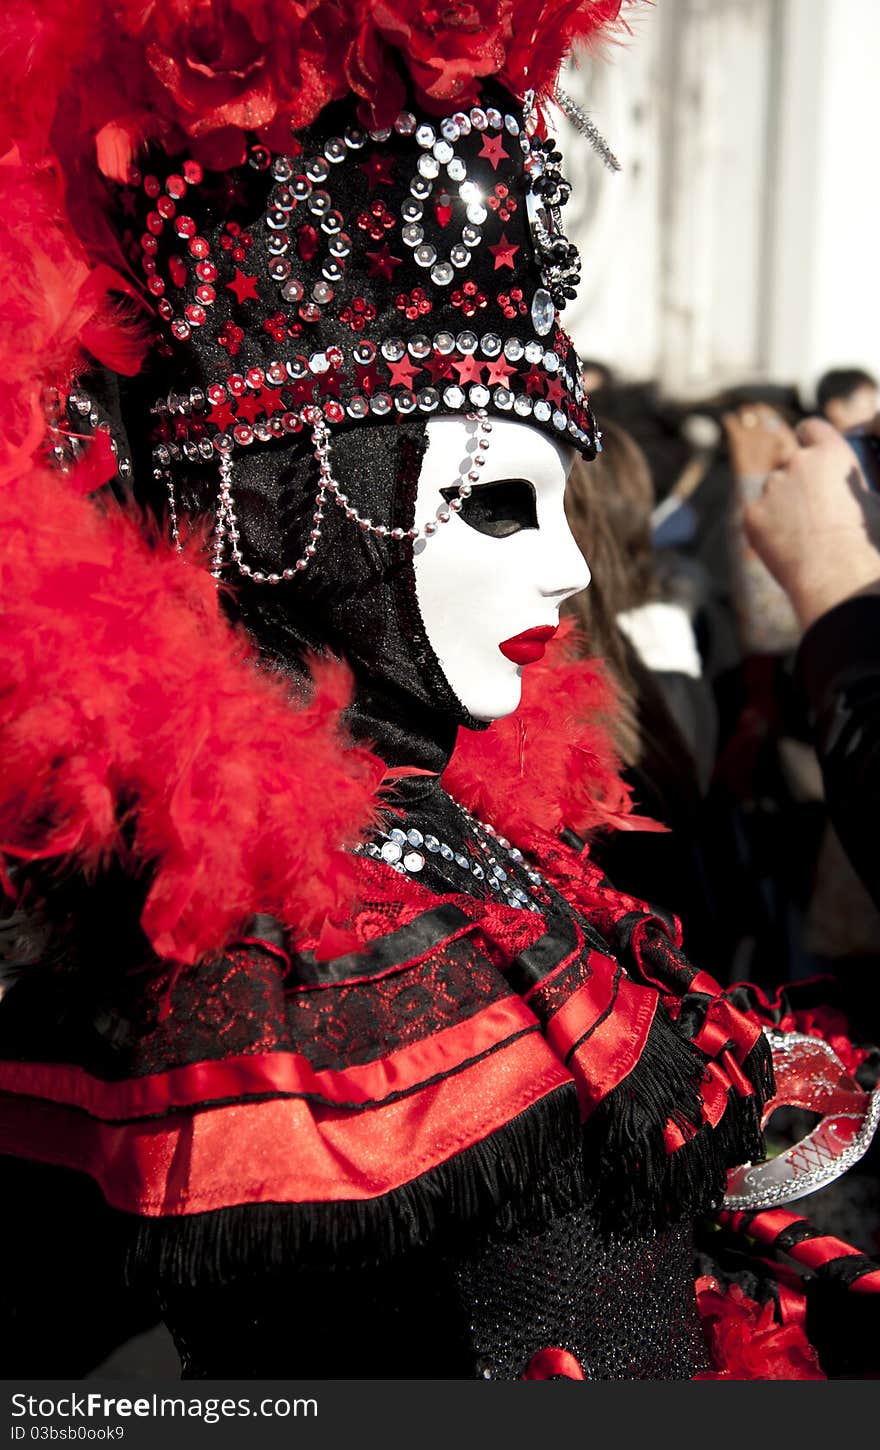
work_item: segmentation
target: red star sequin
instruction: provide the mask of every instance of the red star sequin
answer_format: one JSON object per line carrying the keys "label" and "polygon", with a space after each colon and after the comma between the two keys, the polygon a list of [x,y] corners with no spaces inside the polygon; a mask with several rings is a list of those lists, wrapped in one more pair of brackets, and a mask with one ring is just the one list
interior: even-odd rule
{"label": "red star sequin", "polygon": [[359,169],[364,173],[368,180],[371,193],[378,185],[392,185],[394,160],[393,156],[374,152],[364,161],[359,164]]}
{"label": "red star sequin", "polygon": [[286,410],[286,404],[282,396],[281,390],[269,388],[264,391],[262,397],[263,406],[267,417]]}
{"label": "red star sequin", "polygon": [[368,273],[371,277],[391,281],[394,268],[402,264],[402,259],[392,255],[387,241],[380,249],[374,252],[367,252],[366,256],[368,260]]}
{"label": "red star sequin", "polygon": [[437,354],[424,360],[423,367],[429,374],[432,383],[451,377],[452,365],[452,359],[448,356],[442,356]]}
{"label": "red star sequin", "polygon": [[257,283],[257,278],[244,273],[236,266],[235,275],[232,281],[225,284],[227,288],[235,294],[237,302],[241,305],[245,300],[250,299],[258,300]]}
{"label": "red star sequin", "polygon": [[318,395],[324,397],[329,396],[340,397],[342,380],[337,368],[331,368],[325,373],[318,376]]}
{"label": "red star sequin", "polygon": [[563,400],[563,380],[557,375],[550,378],[548,382],[546,396],[548,401],[561,407]]}
{"label": "red star sequin", "polygon": [[232,401],[226,400],[221,403],[212,405],[207,417],[209,422],[215,425],[219,430],[224,431],[230,428],[235,420]]}
{"label": "red star sequin", "polygon": [[358,376],[358,385],[361,392],[368,396],[383,386],[377,370],[377,364],[374,360],[371,364],[355,364]]}
{"label": "red star sequin", "polygon": [[506,233],[502,232],[500,242],[488,248],[495,259],[494,266],[495,270],[505,266],[514,269],[514,256],[520,249],[519,245],[509,243],[506,237]]}
{"label": "red star sequin", "polygon": [[458,373],[459,384],[472,383],[480,383],[482,379],[482,371],[484,364],[478,362],[475,356],[471,355],[463,358],[453,360],[453,365]]}
{"label": "red star sequin", "polygon": [[292,408],[314,401],[314,389],[315,379],[310,376],[293,382],[289,387]]}
{"label": "red star sequin", "polygon": [[260,393],[248,393],[239,399],[237,411],[238,419],[254,423],[256,419],[263,416],[265,412],[265,406]]}
{"label": "red star sequin", "polygon": [[487,364],[488,370],[486,380],[487,387],[498,385],[508,388],[512,366],[503,356]]}
{"label": "red star sequin", "polygon": [[529,370],[524,379],[526,391],[529,395],[543,395],[546,376],[544,372],[535,365],[532,365]]}
{"label": "red star sequin", "polygon": [[477,158],[487,159],[493,167],[493,171],[497,171],[497,167],[503,159],[509,159],[509,154],[503,149],[503,138],[500,134],[493,138],[484,133],[482,147]]}
{"label": "red star sequin", "polygon": [[407,388],[412,388],[414,375],[422,369],[415,367],[408,357],[405,356],[397,362],[388,362],[391,386],[401,386]]}

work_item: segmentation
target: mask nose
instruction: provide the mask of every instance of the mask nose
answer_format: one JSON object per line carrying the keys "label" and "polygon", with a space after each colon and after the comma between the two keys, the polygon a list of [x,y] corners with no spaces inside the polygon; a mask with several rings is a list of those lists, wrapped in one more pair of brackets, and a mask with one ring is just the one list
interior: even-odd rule
{"label": "mask nose", "polygon": [[591,570],[575,541],[566,520],[549,548],[546,573],[547,583],[541,590],[543,596],[561,605],[566,599],[586,589],[591,582]]}

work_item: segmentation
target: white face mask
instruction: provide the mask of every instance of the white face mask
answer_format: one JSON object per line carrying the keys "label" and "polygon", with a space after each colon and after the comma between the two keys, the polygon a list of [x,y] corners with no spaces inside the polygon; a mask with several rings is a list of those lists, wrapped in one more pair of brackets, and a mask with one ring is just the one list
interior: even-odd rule
{"label": "white face mask", "polygon": [[[522,669],[542,656],[547,642],[558,625],[560,603],[589,584],[590,572],[569,530],[562,501],[572,453],[529,424],[494,418],[481,480],[459,513],[414,547],[414,564],[417,599],[429,641],[454,694],[473,717],[486,722],[512,713],[520,702]],[[471,466],[477,426],[464,418],[449,416],[427,422],[428,445],[420,473],[414,522],[417,529],[435,517],[460,484]]]}

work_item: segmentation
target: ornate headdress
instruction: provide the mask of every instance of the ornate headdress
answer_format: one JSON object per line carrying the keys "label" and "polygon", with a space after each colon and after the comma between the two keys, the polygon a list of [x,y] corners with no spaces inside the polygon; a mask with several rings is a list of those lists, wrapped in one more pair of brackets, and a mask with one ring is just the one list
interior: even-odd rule
{"label": "ornate headdress", "polygon": [[[177,474],[214,466],[216,505],[213,563],[217,575],[227,557],[255,582],[281,583],[306,569],[318,545],[325,509],[336,504],[363,533],[417,535],[365,515],[334,475],[330,457],[333,434],[359,424],[461,412],[475,421],[472,465],[426,530],[433,532],[460,506],[477,480],[492,415],[523,419],[592,457],[597,441],[577,357],[558,317],[578,282],[579,258],[562,230],[560,209],[569,194],[554,144],[545,134],[542,105],[556,95],[558,68],[570,49],[617,22],[620,0],[500,0],[434,9],[386,0],[322,0],[304,5],[268,0],[108,0],[78,17],[75,5],[42,0],[25,11],[15,38],[29,62],[26,86],[15,54],[7,115],[40,83],[46,111],[33,117],[28,141],[58,237],[83,275],[79,293],[95,312],[115,292],[139,299],[154,320],[153,467],[167,494],[173,532],[178,530]],[[312,523],[299,555],[270,569],[251,566],[242,554],[235,500],[235,455],[283,441],[306,430],[319,462]],[[134,369],[129,327],[96,325],[94,315],[79,327],[79,343],[119,371]],[[58,426],[76,435],[95,413],[90,399],[74,390]],[[72,336],[64,375],[42,379],[63,388],[77,362]],[[106,182],[99,198],[88,178],[101,172]]]}

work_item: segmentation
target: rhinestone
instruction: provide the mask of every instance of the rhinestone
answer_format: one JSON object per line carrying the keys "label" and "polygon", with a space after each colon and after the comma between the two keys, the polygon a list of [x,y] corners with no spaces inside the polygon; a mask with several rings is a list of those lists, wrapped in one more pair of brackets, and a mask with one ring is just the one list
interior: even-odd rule
{"label": "rhinestone", "polygon": [[434,347],[437,352],[442,355],[447,355],[451,353],[455,350],[456,343],[454,335],[450,332],[446,331],[441,331],[434,335]]}
{"label": "rhinestone", "polygon": [[528,362],[534,364],[543,362],[543,349],[541,345],[534,341],[529,341],[525,347],[525,357]]}
{"label": "rhinestone", "polygon": [[415,358],[421,359],[430,355],[432,348],[430,339],[425,334],[416,334],[410,340],[408,344],[408,352]]}
{"label": "rhinestone", "polygon": [[325,180],[329,174],[329,167],[326,159],[323,155],[312,158],[306,163],[305,170],[307,176],[314,182],[321,182]]}
{"label": "rhinestone", "polygon": [[420,410],[428,412],[435,410],[439,405],[440,400],[438,392],[435,389],[427,388],[420,391],[417,396],[418,406]]}
{"label": "rhinestone", "polygon": [[431,125],[425,123],[418,126],[415,134],[416,140],[420,147],[427,149],[432,147],[436,138],[436,133],[434,129]]}
{"label": "rhinestone", "polygon": [[472,126],[479,131],[485,130],[487,126],[487,117],[485,111],[478,107],[473,107],[470,112],[470,118]]}
{"label": "rhinestone", "polygon": [[401,207],[401,214],[405,222],[415,222],[420,220],[423,215],[423,207],[420,201],[413,197],[409,197],[404,200]]}
{"label": "rhinestone", "polygon": [[342,264],[334,260],[326,262],[322,267],[322,275],[329,281],[339,281],[344,273],[344,269]]}
{"label": "rhinestone", "polygon": [[541,422],[546,422],[550,420],[552,410],[550,405],[545,399],[536,399],[534,405],[534,417]]}
{"label": "rhinestone", "polygon": [[272,279],[276,281],[283,281],[290,276],[291,268],[291,264],[288,260],[276,259],[270,265],[269,270],[269,274]]}
{"label": "rhinestone", "polygon": [[375,414],[379,416],[385,416],[391,409],[392,405],[392,401],[389,395],[385,393],[376,393],[370,399],[370,410]]}
{"label": "rhinestone", "polygon": [[537,885],[542,885],[542,877],[536,872],[531,870],[527,870],[526,874],[531,883]]}
{"label": "rhinestone", "polygon": [[473,203],[467,207],[467,218],[470,223],[476,226],[481,226],[487,219],[488,214],[485,207],[480,203]]}
{"label": "rhinestone", "polygon": [[431,277],[434,283],[439,286],[446,286],[453,280],[454,274],[454,270],[452,266],[449,262],[438,262],[432,268],[431,273]]}
{"label": "rhinestone", "polygon": [[467,246],[472,247],[479,245],[482,239],[482,233],[478,227],[467,224],[462,229],[462,240]]}
{"label": "rhinestone", "polygon": [[553,373],[558,370],[560,363],[557,353],[553,351],[546,351],[543,356],[543,366],[548,372]]}
{"label": "rhinestone", "polygon": [[447,141],[454,142],[458,140],[461,134],[460,128],[454,117],[447,117],[442,122],[440,128],[441,134]]}
{"label": "rhinestone", "polygon": [[436,158],[432,154],[424,153],[419,158],[417,165],[419,173],[422,177],[431,179],[435,178],[439,175],[440,165]]}
{"label": "rhinestone", "polygon": [[403,854],[401,847],[397,842],[390,840],[383,843],[381,847],[381,855],[383,860],[387,863],[392,865],[400,861]]}
{"label": "rhinestone", "polygon": [[395,397],[395,406],[398,412],[402,414],[408,414],[415,410],[416,404],[416,398],[414,393],[408,390],[405,390],[398,393]]}
{"label": "rhinestone", "polygon": [[298,201],[303,201],[308,197],[313,187],[306,177],[302,176],[298,176],[292,184],[292,190],[294,195]]}
{"label": "rhinestone", "polygon": [[560,430],[565,430],[567,424],[567,420],[565,414],[558,410],[553,413],[553,422],[555,427]]}
{"label": "rhinestone", "polygon": [[532,411],[532,400],[529,396],[522,394],[516,396],[514,403],[514,411],[520,416],[529,416]]}
{"label": "rhinestone", "polygon": [[425,864],[425,858],[419,851],[409,851],[403,858],[403,864],[406,870],[414,873],[422,870]]}
{"label": "rhinestone", "polygon": [[436,248],[432,245],[428,244],[417,246],[413,254],[415,262],[422,267],[429,267],[433,265],[436,260],[437,256]]}
{"label": "rhinestone", "polygon": [[417,198],[423,200],[430,196],[433,189],[432,182],[421,176],[413,177],[413,179],[410,184],[410,190],[412,195]]}
{"label": "rhinestone", "polygon": [[271,256],[279,256],[285,254],[289,248],[289,234],[285,231],[280,231],[273,234],[268,238],[267,249]]}
{"label": "rhinestone", "polygon": [[429,834],[424,837],[424,844],[428,851],[432,853],[436,853],[440,851],[440,842],[435,836]]}
{"label": "rhinestone", "polygon": [[552,299],[549,292],[544,288],[538,288],[534,295],[531,306],[531,315],[533,324],[539,335],[544,336],[550,331],[555,319],[555,311]]}
{"label": "rhinestone", "polygon": [[450,255],[450,259],[455,266],[460,268],[468,265],[471,260],[471,252],[464,246],[460,244],[456,244],[451,248]]}
{"label": "rhinestone", "polygon": [[499,880],[503,882],[507,880],[507,873],[502,867],[495,865],[495,874]]}
{"label": "rhinestone", "polygon": [[411,112],[401,112],[398,116],[394,124],[394,128],[400,135],[411,135],[415,131],[417,123],[416,118]]}
{"label": "rhinestone", "polygon": [[459,189],[459,195],[461,200],[467,204],[480,202],[483,198],[483,194],[477,184],[467,180]]}
{"label": "rhinestone", "polygon": [[308,365],[307,360],[303,357],[298,355],[286,362],[286,367],[289,374],[293,379],[298,380],[308,375]]}
{"label": "rhinestone", "polygon": [[237,424],[233,431],[233,436],[236,442],[243,446],[249,445],[253,440],[254,435],[252,429],[246,424]]}
{"label": "rhinestone", "polygon": [[472,870],[474,877],[479,880],[484,879],[485,873],[483,868],[477,861],[473,865]]}
{"label": "rhinestone", "polygon": [[504,344],[504,355],[510,361],[514,362],[518,361],[522,358],[524,350],[523,345],[519,339],[515,337],[511,337],[506,340]]}
{"label": "rhinestone", "polygon": [[272,166],[272,174],[275,180],[282,183],[289,181],[293,176],[295,171],[294,162],[291,157],[283,155],[279,155],[274,158]]}
{"label": "rhinestone", "polygon": [[510,847],[508,850],[509,858],[515,862],[521,862],[523,859],[523,853],[516,847]]}
{"label": "rhinestone", "polygon": [[354,150],[361,149],[366,144],[367,136],[365,132],[359,128],[354,127],[350,127],[345,130],[344,137],[345,143],[348,148]]}
{"label": "rhinestone", "polygon": [[325,305],[332,301],[334,294],[333,288],[325,281],[317,281],[312,288],[312,297],[315,302],[321,305]]}
{"label": "rhinestone", "polygon": [[470,870],[470,861],[468,857],[462,853],[456,853],[454,858],[457,865],[465,870]]}
{"label": "rhinestone", "polygon": [[469,397],[470,401],[474,406],[481,407],[485,406],[489,403],[491,395],[488,388],[481,384],[475,384],[469,388]]}
{"label": "rhinestone", "polygon": [[341,213],[337,210],[333,210],[324,217],[321,223],[321,230],[328,235],[336,235],[342,228],[344,219]]}
{"label": "rhinestone", "polygon": [[388,834],[391,840],[402,846],[402,845],[406,844],[407,838],[405,833],[399,828],[393,828]]}
{"label": "rhinestone", "polygon": [[410,223],[403,226],[401,233],[402,239],[406,245],[414,247],[421,243],[424,237],[424,228],[416,223]]}
{"label": "rhinestone", "polygon": [[467,113],[461,111],[453,114],[452,119],[459,128],[460,134],[464,136],[468,135],[471,131],[471,120]]}
{"label": "rhinestone", "polygon": [[376,356],[376,348],[374,344],[370,342],[360,342],[354,349],[354,358],[355,362],[363,366],[367,366],[372,363]]}
{"label": "rhinestone", "polygon": [[345,258],[350,254],[351,248],[351,239],[349,235],[345,233],[340,233],[332,238],[329,244],[329,250],[333,256]]}
{"label": "rhinestone", "polygon": [[447,165],[454,157],[454,151],[452,145],[445,139],[439,139],[433,146],[433,154],[438,161],[443,165]]}
{"label": "rhinestone", "polygon": [[409,829],[406,833],[406,838],[409,844],[415,847],[420,847],[424,842],[424,838],[421,832],[416,829]]}
{"label": "rhinestone", "polygon": [[451,180],[455,182],[464,181],[467,175],[467,168],[465,162],[457,156],[453,156],[447,166],[447,174]]}
{"label": "rhinestone", "polygon": [[472,331],[463,331],[458,335],[457,342],[457,346],[459,351],[466,355],[470,355],[475,352],[478,344],[477,336]]}
{"label": "rhinestone", "polygon": [[492,890],[496,891],[500,890],[500,882],[492,875],[488,875],[487,880],[488,884]]}
{"label": "rhinestone", "polygon": [[274,361],[269,364],[266,371],[267,380],[271,385],[280,386],[286,381],[286,376],[284,367],[280,362]]}
{"label": "rhinestone", "polygon": [[330,163],[337,164],[343,160],[346,153],[344,142],[338,136],[328,139],[324,149],[325,154]]}
{"label": "rhinestone", "polygon": [[256,170],[265,170],[271,165],[271,153],[263,146],[255,145],[249,150],[248,160],[251,167]]}
{"label": "rhinestone", "polygon": [[480,341],[480,348],[483,355],[489,358],[495,358],[500,354],[502,345],[500,337],[495,334],[490,333],[483,335]]}
{"label": "rhinestone", "polygon": [[331,200],[329,194],[324,191],[316,191],[309,197],[308,204],[308,208],[313,215],[322,216],[330,210],[331,206]]}
{"label": "rhinestone", "polygon": [[452,860],[454,857],[454,853],[451,847],[445,843],[441,843],[439,848],[441,856],[446,860]]}
{"label": "rhinestone", "polygon": [[504,411],[510,410],[513,404],[513,394],[507,389],[503,387],[497,387],[493,395],[493,399],[496,407]]}
{"label": "rhinestone", "polygon": [[350,416],[357,418],[363,417],[369,412],[369,407],[367,399],[360,395],[355,395],[351,399],[347,406],[347,411]]}
{"label": "rhinestone", "polygon": [[281,295],[285,300],[295,302],[300,301],[304,294],[303,284],[298,279],[292,278],[285,285],[282,289]]}
{"label": "rhinestone", "polygon": [[494,107],[488,107],[486,110],[487,119],[490,126],[496,130],[501,130],[503,123],[503,118],[499,110]]}
{"label": "rhinestone", "polygon": [[520,126],[516,117],[511,114],[506,114],[504,118],[504,125],[509,134],[516,137],[520,131]]}
{"label": "rhinestone", "polygon": [[197,446],[193,441],[186,440],[182,446],[182,451],[185,458],[190,461],[197,461],[199,457],[199,451]]}
{"label": "rhinestone", "polygon": [[464,394],[461,388],[453,385],[444,389],[443,396],[443,400],[445,405],[453,410],[457,410],[461,408],[464,402]]}
{"label": "rhinestone", "polygon": [[316,375],[321,375],[329,371],[330,365],[326,352],[316,352],[310,356],[308,364],[309,370]]}
{"label": "rhinestone", "polygon": [[284,230],[287,226],[287,216],[283,210],[276,209],[268,213],[266,217],[267,226],[273,230]]}

